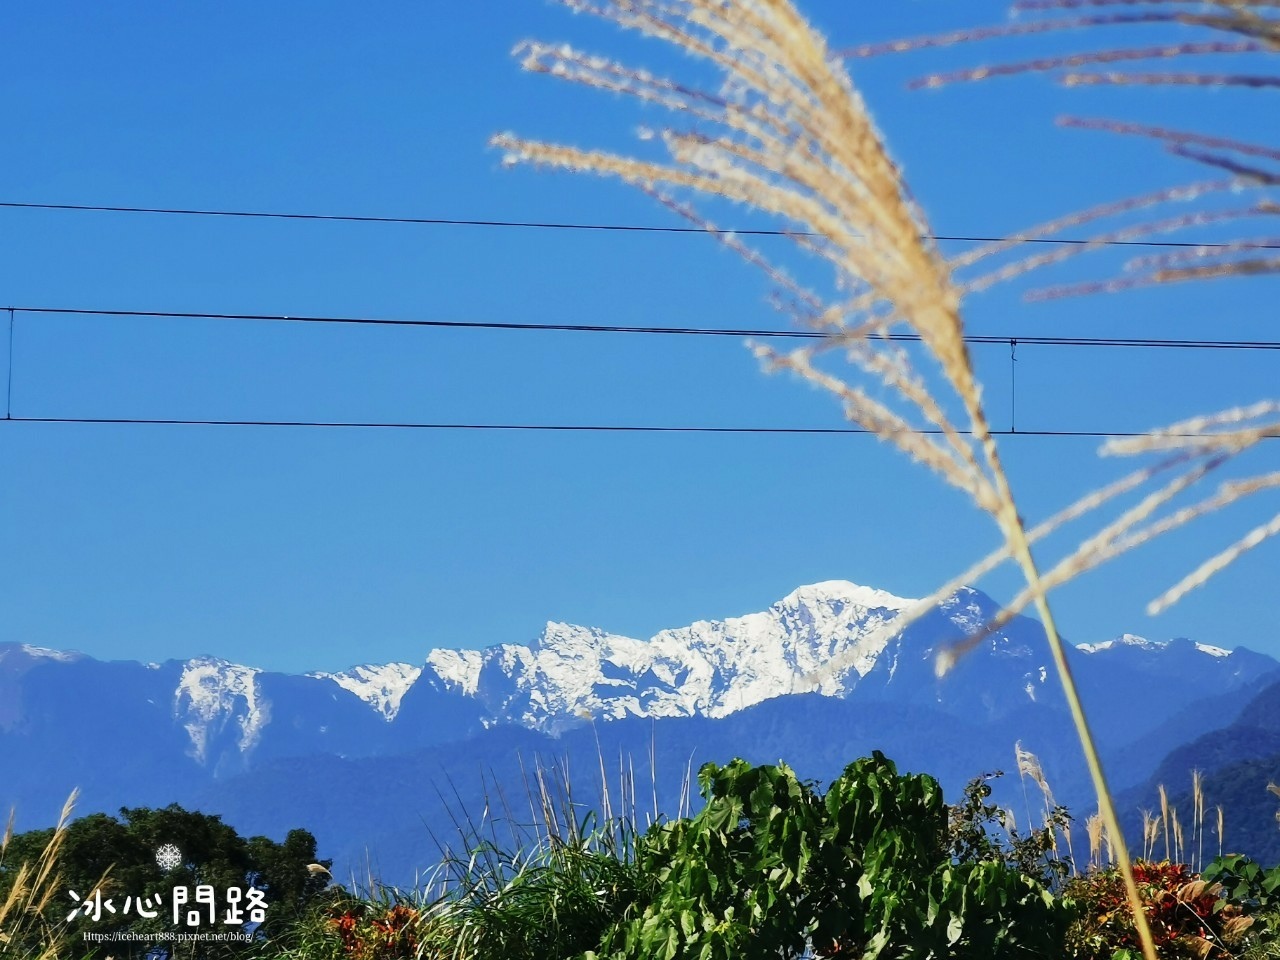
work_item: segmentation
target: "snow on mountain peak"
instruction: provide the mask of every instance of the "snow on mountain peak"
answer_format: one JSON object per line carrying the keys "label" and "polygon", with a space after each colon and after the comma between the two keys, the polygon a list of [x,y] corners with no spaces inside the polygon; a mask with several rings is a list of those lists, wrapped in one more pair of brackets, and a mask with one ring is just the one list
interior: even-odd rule
{"label": "snow on mountain peak", "polygon": [[78,653],[59,651],[48,648],[22,643],[20,647],[22,653],[33,659],[48,659],[60,662],[72,662],[79,658]]}
{"label": "snow on mountain peak", "polygon": [[1118,637],[1096,643],[1085,643],[1077,645],[1077,649],[1085,653],[1091,653],[1120,648],[1129,648],[1153,651],[1162,649],[1167,644],[1132,634],[1126,633]]}
{"label": "snow on mountain peak", "polygon": [[434,649],[427,655],[426,662],[448,686],[457,686],[463,694],[470,696],[476,693],[484,660],[484,652],[477,650]]}
{"label": "snow on mountain peak", "polygon": [[[237,745],[242,754],[256,745],[270,717],[270,704],[260,696],[256,677],[260,670],[234,664],[214,657],[200,657],[185,662],[174,696],[174,717],[186,717],[184,725],[192,744],[191,755],[200,763],[207,761],[211,738],[234,717],[239,730]],[[244,705],[239,709],[237,701]]]}
{"label": "snow on mountain peak", "polygon": [[534,643],[488,648],[477,685],[478,694],[493,715],[554,732],[577,724],[584,714],[609,718],[629,716],[665,717],[699,715],[720,717],[784,694],[809,691],[812,685],[805,679],[839,654],[850,666],[823,680],[818,689],[828,695],[842,695],[869,670],[893,634],[890,623],[914,601],[839,579],[801,587],[761,612],[664,630],[646,641],[612,634],[597,629],[550,621]]}
{"label": "snow on mountain peak", "polygon": [[422,667],[404,663],[396,662],[382,665],[359,665],[339,673],[314,673],[308,675],[317,678],[330,680],[372,706],[388,721],[393,720],[398,712],[402,698],[421,674]]}
{"label": "snow on mountain peak", "polygon": [[[939,646],[982,628],[1000,608],[995,600],[972,588],[962,587],[906,630],[901,625],[922,602],[843,580],[828,580],[799,587],[761,611],[663,630],[645,641],[553,620],[530,643],[507,643],[478,650],[430,649],[421,664],[358,665],[337,673],[310,673],[305,684],[211,657],[146,666],[164,673],[147,690],[149,703],[163,703],[171,689],[173,728],[185,732],[185,753],[216,776],[247,770],[256,752],[277,756],[280,750],[317,750],[336,738],[307,739],[297,718],[321,709],[313,729],[324,735],[332,719],[360,712],[329,684],[344,688],[387,722],[383,725],[366,715],[358,721],[378,727],[377,743],[419,742],[425,724],[448,728],[455,710],[467,726],[513,725],[556,735],[582,724],[584,719],[693,717],[722,718],[779,696],[814,692],[830,697],[866,696],[888,702],[969,704],[993,717],[1016,699],[1019,705],[1053,698],[1034,620],[990,635],[990,668],[956,675],[945,690],[934,678],[932,665]],[[1083,655],[1102,654],[1089,667],[1096,675],[1123,672],[1214,674],[1222,682],[1259,672],[1259,660],[1186,639],[1159,642],[1128,634],[1078,648]],[[18,684],[33,665],[52,670],[56,661],[89,659],[16,643],[0,644],[0,679]],[[16,698],[0,699],[0,707],[9,708],[6,730],[16,722]],[[277,741],[271,724],[273,715],[287,725]]]}
{"label": "snow on mountain peak", "polygon": [[529,645],[505,644],[485,651],[485,660],[477,686],[479,696],[496,715],[506,714],[524,725],[556,731],[575,724],[584,712],[617,718],[628,715],[647,715],[641,702],[648,672],[653,668],[653,653],[646,642],[592,628],[551,621],[547,623],[540,635]]}
{"label": "snow on mountain peak", "polygon": [[916,600],[898,597],[883,590],[864,586],[845,580],[828,580],[798,587],[774,606],[837,602],[854,604],[869,609],[884,609],[900,611],[914,604]]}
{"label": "snow on mountain peak", "polygon": [[[1088,643],[1076,645],[1079,651],[1090,654],[1102,651],[1123,648],[1137,649],[1147,651],[1161,651],[1170,646],[1173,640],[1157,641],[1127,633],[1116,638],[1096,643]],[[1197,642],[1193,644],[1194,648],[1201,653],[1217,658],[1224,658],[1230,656],[1231,652],[1221,647]]]}

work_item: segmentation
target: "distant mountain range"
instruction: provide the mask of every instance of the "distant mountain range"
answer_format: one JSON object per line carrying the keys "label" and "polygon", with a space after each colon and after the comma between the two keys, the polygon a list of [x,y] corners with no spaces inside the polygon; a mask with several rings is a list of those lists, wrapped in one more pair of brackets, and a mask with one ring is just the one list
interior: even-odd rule
{"label": "distant mountain range", "polygon": [[[1193,808],[1190,771],[1199,770],[1203,775],[1211,825],[1216,819],[1215,805],[1224,807],[1226,849],[1245,852],[1267,866],[1280,864],[1280,799],[1266,788],[1280,780],[1280,684],[1266,677],[1231,696],[1231,721],[1224,723],[1217,711],[1203,710],[1198,727],[1164,758],[1145,782],[1119,797],[1131,820],[1125,831],[1138,833],[1139,809],[1158,809],[1158,785],[1166,786],[1172,808],[1183,811],[1183,827],[1190,827],[1188,814]],[[1216,825],[1206,834],[1205,849],[1217,853]]]}
{"label": "distant mountain range", "polygon": [[[534,641],[475,650],[432,650],[417,664],[361,665],[337,674],[284,675],[207,657],[154,664],[111,662],[14,643],[0,644],[0,805],[16,804],[21,828],[50,822],[73,785],[82,788],[81,812],[178,801],[221,814],[243,831],[279,834],[296,825],[314,830],[324,851],[352,864],[376,855],[386,876],[404,880],[434,858],[428,835],[451,829],[440,791],[480,810],[482,776],[513,789],[534,755],[565,760],[588,784],[575,784],[581,799],[597,791],[601,758],[615,771],[620,757],[666,812],[672,812],[687,766],[739,755],[761,762],[785,759],[803,775],[830,780],[846,763],[878,747],[906,768],[934,773],[952,795],[974,774],[1013,767],[1014,741],[1038,753],[1059,800],[1087,805],[1090,792],[1043,632],[1037,621],[1021,617],[987,638],[942,680],[933,673],[936,651],[976,630],[999,609],[988,596],[967,587],[901,632],[892,623],[913,601],[843,580],[801,587],[764,611],[722,621],[702,621],[640,640],[564,623],[549,623]],[[1070,660],[1117,788],[1142,788],[1165,758],[1211,728],[1231,725],[1280,671],[1276,660],[1241,647],[1229,650],[1181,639],[1158,643],[1127,635],[1071,649]],[[1270,735],[1280,744],[1280,723],[1270,717]],[[819,675],[833,660],[847,665]]]}

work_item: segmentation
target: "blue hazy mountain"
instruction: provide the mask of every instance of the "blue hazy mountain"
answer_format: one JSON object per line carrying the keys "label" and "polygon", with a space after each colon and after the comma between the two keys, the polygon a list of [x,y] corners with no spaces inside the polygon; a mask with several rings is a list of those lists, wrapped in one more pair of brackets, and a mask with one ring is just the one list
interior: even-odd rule
{"label": "blue hazy mountain", "polygon": [[[222,814],[240,830],[280,835],[295,825],[315,830],[326,852],[352,864],[376,855],[388,876],[403,881],[435,860],[431,836],[452,832],[451,814],[475,814],[496,784],[526,806],[524,780],[533,762],[568,763],[578,802],[598,804],[602,756],[617,808],[619,759],[646,811],[675,812],[688,769],[738,756],[762,763],[785,759],[804,776],[828,781],[856,757],[880,748],[904,768],[934,773],[951,795],[977,773],[1014,769],[1014,741],[1038,754],[1059,801],[1087,804],[1091,793],[1042,628],[1022,616],[984,639],[945,677],[935,675],[936,652],[980,629],[999,609],[990,597],[967,587],[901,631],[894,622],[916,602],[842,580],[801,587],[762,612],[662,631],[647,641],[552,621],[532,641],[472,650],[429,649],[418,663],[366,664],[335,674],[285,675],[207,657],[156,664],[113,662],[18,644],[0,644],[0,803],[17,805],[22,829],[51,822],[71,788],[81,788],[80,812],[179,801]],[[1069,649],[1070,660],[1117,789],[1145,785],[1166,755],[1205,732],[1204,716],[1229,725],[1280,664],[1244,648],[1229,650],[1181,639],[1161,643],[1127,635]],[[1012,777],[1005,792],[1016,812],[1025,805]]]}

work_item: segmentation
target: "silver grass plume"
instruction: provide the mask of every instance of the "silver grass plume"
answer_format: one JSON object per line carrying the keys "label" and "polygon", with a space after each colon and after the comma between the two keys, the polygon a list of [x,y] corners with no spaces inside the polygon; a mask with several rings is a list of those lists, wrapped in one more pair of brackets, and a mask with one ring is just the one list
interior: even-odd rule
{"label": "silver grass plume", "polygon": [[[561,45],[528,43],[516,48],[524,67],[671,110],[686,125],[663,128],[658,137],[666,158],[640,158],[532,141],[506,133],[493,139],[508,161],[599,174],[632,184],[711,231],[779,285],[779,303],[798,320],[830,335],[817,346],[783,355],[759,346],[756,351],[770,369],[786,369],[840,398],[850,419],[934,471],[994,518],[1004,545],[965,574],[982,575],[1008,559],[1018,565],[1028,585],[1001,616],[1004,622],[1032,603],[1039,612],[1089,768],[1149,960],[1154,953],[1109,792],[1047,599],[1048,590],[1144,542],[1279,481],[1269,474],[1223,486],[1190,507],[1170,512],[1172,501],[1236,456],[1277,433],[1272,411],[1255,412],[1249,424],[1239,411],[1109,448],[1112,454],[1158,453],[1157,461],[1084,498],[1034,528],[1024,525],[995,445],[961,327],[962,296],[1100,247],[1109,240],[1171,232],[1191,226],[1272,216],[1280,207],[1265,194],[1249,206],[1180,214],[1098,234],[1091,243],[974,271],[975,265],[1019,247],[1023,240],[1161,205],[1275,186],[1269,151],[1165,131],[1167,148],[1227,174],[1225,180],[1190,183],[1094,208],[950,261],[941,256],[842,64],[787,0],[599,0],[564,0],[567,6],[667,41],[719,69],[724,82],[708,91]],[[1176,22],[1238,34],[1232,40],[1111,55],[1080,55],[1024,68],[1073,70],[1068,83],[1213,83],[1264,87],[1241,76],[1186,77],[1079,73],[1079,66],[1194,53],[1251,54],[1276,43],[1267,3],[1221,0],[1208,13],[1104,14],[1025,24],[893,46],[900,49],[1120,22]],[[799,249],[825,262],[833,272],[832,293],[824,296],[795,282],[784,270],[698,214],[687,200],[695,195],[746,204],[782,220]],[[1132,260],[1130,277],[1078,289],[1041,291],[1044,296],[1266,272],[1277,265],[1247,239],[1223,248]],[[1114,497],[1144,493],[1140,501],[1045,571],[1034,560],[1031,545],[1058,526],[1078,520]],[[1169,603],[1280,527],[1280,517],[1227,548],[1165,595]],[[1022,10],[1138,5],[1139,0],[1025,0]],[[921,338],[928,363],[923,369],[885,335],[904,328]],[[1001,624],[995,622],[939,658],[940,671]],[[941,589],[888,627],[896,632],[949,593]],[[841,353],[861,376],[851,383],[831,371],[831,353]],[[820,673],[827,675],[849,666],[836,660]]]}

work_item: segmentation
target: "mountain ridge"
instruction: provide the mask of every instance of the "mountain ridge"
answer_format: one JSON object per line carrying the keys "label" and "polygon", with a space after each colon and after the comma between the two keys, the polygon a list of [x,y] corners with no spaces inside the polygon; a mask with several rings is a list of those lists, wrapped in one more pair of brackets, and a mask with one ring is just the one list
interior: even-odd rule
{"label": "mountain ridge", "polygon": [[[929,660],[941,644],[961,639],[993,616],[1000,606],[980,591],[964,586],[927,615],[914,635],[929,634],[928,643],[908,642],[892,628],[897,615],[919,601],[838,579],[801,586],[760,612],[665,629],[645,640],[553,620],[528,644],[502,643],[478,650],[431,648],[418,663],[358,664],[341,671],[288,674],[264,670],[208,655],[144,666],[158,677],[180,670],[172,695],[173,713],[189,737],[191,757],[203,765],[214,761],[215,746],[230,736],[238,753],[251,755],[271,726],[271,701],[261,690],[284,676],[339,687],[341,695],[321,685],[316,696],[353,697],[385,722],[394,726],[410,693],[422,685],[470,704],[466,714],[484,726],[512,723],[557,734],[592,719],[611,720],[623,717],[724,716],[771,698],[813,690],[827,696],[847,696],[862,687],[866,696],[885,694],[901,663],[922,696],[938,687]],[[1117,638],[1076,646],[1073,653],[1119,659],[1153,654],[1169,658],[1185,645],[1221,664],[1266,658],[1242,647],[1232,650],[1180,639],[1159,642],[1124,633]],[[1020,687],[1032,701],[1045,688],[1050,670],[1041,660],[1039,624],[1018,618],[986,640],[993,655],[1026,664]],[[15,673],[12,650],[27,661],[24,672],[43,664],[100,663],[137,664],[133,661],[99,661],[78,652],[0,643],[0,673]],[[837,656],[848,664],[838,671],[822,671]],[[0,706],[0,731],[7,712]]]}
{"label": "mountain ridge", "polygon": [[[936,653],[990,621],[1000,604],[974,588],[963,588],[901,631],[895,619],[917,601],[840,580],[799,587],[762,611],[662,630],[646,641],[553,620],[528,644],[503,643],[481,650],[429,649],[419,663],[362,664],[337,672],[283,674],[207,656],[145,665],[10,643],[0,645],[0,805],[55,814],[73,786],[83,788],[81,811],[189,800],[228,806],[249,820],[296,827],[287,811],[308,812],[320,799],[298,800],[298,789],[322,790],[326,776],[357,777],[359,788],[384,794],[403,831],[445,814],[406,779],[449,757],[453,769],[508,769],[512,744],[567,751],[591,768],[600,742],[643,757],[645,737],[672,738],[707,759],[726,761],[711,746],[772,762],[782,758],[814,777],[832,776],[857,756],[888,745],[905,767],[937,774],[949,792],[986,769],[1012,768],[1014,739],[1038,753],[1060,799],[1088,801],[1088,782],[1042,626],[1022,616],[986,637],[942,679],[934,671]],[[1229,652],[1187,640],[1156,641],[1126,635],[1066,651],[1106,758],[1123,758],[1112,777],[1121,789],[1142,783],[1164,756],[1132,748],[1141,742],[1176,748],[1160,731],[1199,702],[1221,704],[1280,669],[1278,661],[1240,646]],[[314,811],[331,843],[360,833],[359,811],[320,805]],[[254,815],[238,797],[252,798],[265,809]],[[1143,710],[1133,710],[1134,690],[1143,691]],[[823,670],[836,657],[847,665]]]}

